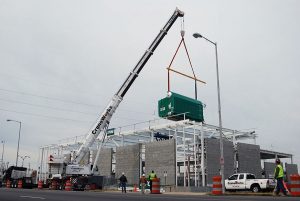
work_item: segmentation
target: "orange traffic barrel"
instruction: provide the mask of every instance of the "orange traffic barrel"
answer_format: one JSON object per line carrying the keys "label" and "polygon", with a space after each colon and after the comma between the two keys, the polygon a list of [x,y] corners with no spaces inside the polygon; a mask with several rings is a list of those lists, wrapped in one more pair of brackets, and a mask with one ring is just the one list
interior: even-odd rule
{"label": "orange traffic barrel", "polygon": [[18,182],[18,188],[22,188],[23,186],[22,187],[23,183],[21,179],[19,179]]}
{"label": "orange traffic barrel", "polygon": [[150,193],[155,194],[160,194],[160,179],[158,178],[153,178],[152,183],[152,192]]}
{"label": "orange traffic barrel", "polygon": [[6,186],[7,188],[11,188],[11,181],[9,180],[6,181]]}
{"label": "orange traffic barrel", "polygon": [[71,182],[68,180],[67,179],[65,186],[65,190],[67,191],[71,191]]}
{"label": "orange traffic barrel", "polygon": [[300,196],[300,175],[290,175],[290,192],[292,196]]}
{"label": "orange traffic barrel", "polygon": [[43,182],[44,181],[40,180],[38,182],[38,189],[42,189],[43,187]]}
{"label": "orange traffic barrel", "polygon": [[133,192],[137,192],[137,186],[138,185],[134,184],[134,188]]}
{"label": "orange traffic barrel", "polygon": [[221,195],[222,193],[222,185],[221,180],[222,182],[222,177],[220,176],[214,176],[213,179],[213,187],[212,194],[215,195]]}

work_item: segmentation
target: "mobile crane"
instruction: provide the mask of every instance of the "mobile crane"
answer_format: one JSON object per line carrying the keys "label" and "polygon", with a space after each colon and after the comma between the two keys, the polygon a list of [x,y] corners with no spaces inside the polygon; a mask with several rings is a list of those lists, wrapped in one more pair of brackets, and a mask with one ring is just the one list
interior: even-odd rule
{"label": "mobile crane", "polygon": [[[157,47],[165,36],[178,17],[183,17],[185,13],[176,8],[173,14],[159,33],[146,51],[126,79],[112,99],[104,111],[100,116],[95,124],[84,140],[82,144],[71,161],[66,167],[66,175],[69,176],[89,175],[93,175],[95,171],[101,148],[106,136],[106,131],[108,128],[112,116],[116,110],[126,93],[129,89],[147,62],[154,52]],[[101,133],[102,133],[100,145],[95,159],[93,165],[79,165],[85,156],[89,151],[89,149],[93,144],[99,135]]]}

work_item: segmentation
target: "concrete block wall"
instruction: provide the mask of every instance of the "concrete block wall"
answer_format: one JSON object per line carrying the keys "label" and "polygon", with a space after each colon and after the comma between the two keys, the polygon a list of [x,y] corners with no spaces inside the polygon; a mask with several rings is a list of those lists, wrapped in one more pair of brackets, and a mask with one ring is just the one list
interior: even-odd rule
{"label": "concrete block wall", "polygon": [[212,180],[213,176],[220,175],[220,148],[219,140],[215,139],[205,139],[206,158],[205,158],[207,177],[207,184],[212,184]]}
{"label": "concrete block wall", "polygon": [[140,152],[141,144],[134,144],[136,145],[131,145],[124,147],[117,147],[115,156],[116,158],[116,178],[118,178],[121,176],[122,172],[124,172],[126,177],[127,177],[128,183],[130,185],[137,184],[139,183],[140,163]]}
{"label": "concrete block wall", "polygon": [[[205,139],[206,157],[205,161],[206,165],[207,179],[207,184],[212,184],[212,180],[213,176],[221,175],[220,174],[220,144],[219,139]],[[230,175],[234,173],[234,150],[233,143],[229,141],[225,140],[223,141],[224,155],[224,174],[225,178],[229,177]]]}
{"label": "concrete block wall", "polygon": [[274,176],[274,172],[276,165],[275,163],[269,162],[264,162],[264,166],[265,178],[273,178]]}
{"label": "concrete block wall", "polygon": [[298,168],[297,164],[291,164],[285,163],[285,169],[288,181],[290,181],[290,175],[293,174],[298,174]]}
{"label": "concrete block wall", "polygon": [[262,178],[262,172],[260,156],[260,147],[261,146],[257,145],[242,143],[237,143],[238,163],[238,172],[242,173],[245,172],[254,174],[257,178]]}
{"label": "concrete block wall", "polygon": [[[160,184],[163,185],[175,185],[176,183],[175,177],[176,175],[176,148],[175,139],[170,139],[172,140],[156,141],[145,144],[145,171],[146,177],[153,170],[154,170],[158,178],[160,178]],[[164,171],[167,171],[167,176],[165,179],[164,175]]]}
{"label": "concrete block wall", "polygon": [[223,141],[224,153],[224,162],[225,160],[224,167],[224,177],[227,178],[233,174],[234,174],[234,168],[235,170],[234,163],[234,147],[233,142],[226,140]]}
{"label": "concrete block wall", "polygon": [[[101,176],[111,176],[112,170],[112,159],[113,149],[111,148],[102,148],[100,152],[98,163],[97,162],[98,172],[99,172]],[[97,151],[98,150],[96,150],[92,152],[92,162],[94,163],[96,157]]]}

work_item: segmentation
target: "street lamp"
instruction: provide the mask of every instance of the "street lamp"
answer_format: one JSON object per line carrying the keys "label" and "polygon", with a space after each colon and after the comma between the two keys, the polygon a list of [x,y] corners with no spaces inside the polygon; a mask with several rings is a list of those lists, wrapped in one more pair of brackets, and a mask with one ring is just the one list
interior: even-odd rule
{"label": "street lamp", "polygon": [[215,46],[216,65],[217,83],[218,101],[218,111],[219,123],[219,127],[220,143],[220,170],[222,178],[222,190],[223,194],[225,192],[224,181],[224,154],[223,145],[222,126],[221,109],[220,90],[219,77],[218,60],[217,43],[210,40],[202,35],[198,33],[194,33],[193,36],[196,38],[202,38],[209,42]]}
{"label": "street lamp", "polygon": [[10,121],[19,123],[19,130],[18,141],[17,152],[16,163],[16,167],[18,164],[19,150],[20,139],[21,125],[21,121],[11,120],[12,119],[7,119],[8,123]]}
{"label": "street lamp", "polygon": [[27,158],[29,158],[31,157],[26,155],[24,156],[20,156],[20,157],[22,160],[22,168],[24,164],[24,160]]}

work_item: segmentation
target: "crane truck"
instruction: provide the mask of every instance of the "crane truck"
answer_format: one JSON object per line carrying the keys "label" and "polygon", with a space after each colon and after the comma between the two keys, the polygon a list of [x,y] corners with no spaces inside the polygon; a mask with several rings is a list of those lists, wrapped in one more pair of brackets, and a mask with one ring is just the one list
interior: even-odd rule
{"label": "crane truck", "polygon": [[[108,105],[98,119],[96,124],[92,128],[88,134],[85,138],[82,144],[69,164],[66,164],[64,176],[67,177],[77,177],[85,175],[95,175],[96,165],[98,161],[101,147],[106,137],[106,130],[108,129],[110,121],[114,113],[123,99],[126,93],[129,89],[145,65],[169,30],[177,19],[179,17],[183,17],[185,13],[176,8],[173,14],[159,33],[146,51],[142,56],[134,68],[130,73],[115,95],[113,97]],[[82,165],[81,162],[89,151],[89,149],[93,144],[98,137],[100,133],[102,134],[101,138],[101,142],[99,147],[93,164],[86,165]],[[82,187],[83,189],[85,185],[83,183]]]}

